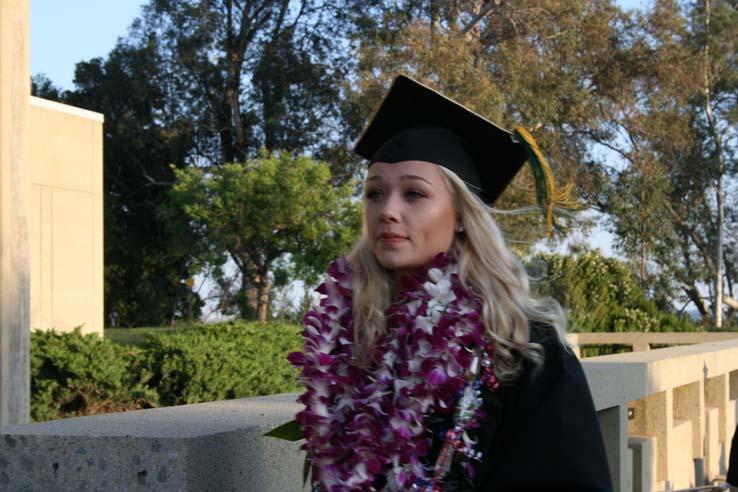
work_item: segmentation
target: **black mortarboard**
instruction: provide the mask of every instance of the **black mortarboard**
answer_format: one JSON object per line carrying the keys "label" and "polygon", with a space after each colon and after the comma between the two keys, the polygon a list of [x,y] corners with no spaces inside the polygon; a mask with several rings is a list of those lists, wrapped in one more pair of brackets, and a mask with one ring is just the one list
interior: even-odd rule
{"label": "black mortarboard", "polygon": [[393,163],[408,160],[421,160],[436,163],[453,171],[462,179],[487,203],[493,203],[517,173],[527,158],[526,151],[510,133],[470,110],[436,91],[404,75],[396,78],[372,120],[355,146],[355,152],[372,163],[377,161]]}

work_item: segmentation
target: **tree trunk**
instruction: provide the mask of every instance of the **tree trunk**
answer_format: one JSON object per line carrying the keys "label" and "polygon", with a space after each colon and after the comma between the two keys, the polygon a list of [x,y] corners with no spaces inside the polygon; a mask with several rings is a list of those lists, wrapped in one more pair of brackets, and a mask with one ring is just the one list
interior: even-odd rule
{"label": "tree trunk", "polygon": [[474,28],[482,19],[486,15],[494,8],[500,5],[500,0],[494,0],[487,3],[467,25],[462,28],[461,33],[466,34]]}
{"label": "tree trunk", "polygon": [[271,286],[269,280],[267,267],[262,267],[259,274],[255,275],[252,280],[252,290],[249,294],[249,306],[252,308],[257,320],[261,322],[267,322],[269,313],[269,305]]}
{"label": "tree trunk", "polygon": [[709,52],[710,26],[710,0],[705,0],[705,29],[706,37],[704,49],[704,85],[703,89],[705,101],[704,108],[711,135],[714,141],[718,163],[716,188],[717,220],[716,226],[717,232],[717,238],[715,246],[714,309],[715,327],[722,327],[723,283],[724,271],[723,247],[724,237],[724,203],[723,177],[725,170],[721,141],[711,106],[711,86]]}
{"label": "tree trunk", "polygon": [[641,289],[646,291],[646,266],[647,244],[646,246],[648,228],[647,223],[648,211],[645,202],[645,193],[642,189],[641,194],[641,248],[640,269]]}
{"label": "tree trunk", "polygon": [[241,295],[240,294],[239,306],[240,316],[245,319],[256,319],[258,316],[258,294],[257,285],[254,278],[242,272]]}
{"label": "tree trunk", "polygon": [[724,236],[723,232],[724,216],[723,191],[723,177],[721,172],[718,178],[718,185],[716,190],[717,210],[718,219],[717,221],[718,235],[716,247],[716,263],[717,269],[715,277],[715,323],[717,327],[722,327],[722,319],[723,315],[722,311],[723,293],[724,262],[723,255],[723,248]]}
{"label": "tree trunk", "polygon": [[701,296],[697,288],[693,286],[692,288],[686,289],[686,293],[690,300],[694,303],[702,317],[706,317],[709,316],[710,311],[705,301]]}
{"label": "tree trunk", "polygon": [[257,317],[258,321],[263,322],[267,322],[269,315],[269,310],[271,285],[266,281],[261,283],[258,292],[258,298]]}
{"label": "tree trunk", "polygon": [[733,280],[734,276],[732,263],[725,263],[725,279],[727,284],[728,290],[728,297],[734,297],[733,284]]}

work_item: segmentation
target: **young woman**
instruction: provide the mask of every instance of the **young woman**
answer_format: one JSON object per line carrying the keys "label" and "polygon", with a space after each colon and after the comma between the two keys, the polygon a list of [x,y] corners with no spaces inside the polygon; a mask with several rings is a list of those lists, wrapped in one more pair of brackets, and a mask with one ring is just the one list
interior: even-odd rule
{"label": "young woman", "polygon": [[507,248],[486,204],[494,201],[527,158],[521,141],[458,104],[402,75],[396,81],[355,149],[370,162],[364,186],[364,223],[362,237],[349,256],[332,264],[320,289],[322,301],[305,316],[304,351],[290,356],[308,390],[298,399],[307,407],[296,416],[306,438],[314,491],[502,491],[525,490],[610,491],[612,487],[598,422],[581,366],[564,344],[565,317],[554,300],[531,298],[525,268]]}

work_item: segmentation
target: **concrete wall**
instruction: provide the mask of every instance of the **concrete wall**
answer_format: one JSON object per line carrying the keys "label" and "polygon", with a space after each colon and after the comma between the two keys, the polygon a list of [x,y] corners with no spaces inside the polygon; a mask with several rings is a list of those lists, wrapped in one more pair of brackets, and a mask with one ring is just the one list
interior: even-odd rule
{"label": "concrete wall", "polygon": [[[262,433],[290,419],[300,407],[294,402],[297,395],[273,396],[79,418],[0,428],[0,490],[151,490],[204,491],[217,490],[283,492],[300,492],[303,457],[298,450],[299,445],[262,437]],[[694,458],[704,458],[707,479],[725,474],[726,461],[735,421],[738,390],[738,339],[719,342],[592,358],[582,361],[598,413],[616,491],[653,492],[692,486],[695,478]],[[634,409],[633,420],[628,418],[628,408]]]}
{"label": "concrete wall", "polygon": [[69,419],[22,426],[0,428],[0,489],[4,492],[37,491],[96,491],[117,492],[140,491],[203,492],[222,491],[301,492],[304,456],[299,450],[299,444],[261,437],[263,433],[293,418],[299,407],[295,402],[296,395],[272,396]]}
{"label": "concrete wall", "polygon": [[1,0],[0,5],[0,424],[28,422],[30,381],[29,376],[29,291],[30,274],[28,216],[30,196],[30,185],[28,175],[28,99],[30,95],[29,44],[28,29],[28,0]]}
{"label": "concrete wall", "polygon": [[31,189],[30,224],[31,276],[31,328],[68,331],[81,324],[83,333],[95,332],[102,335],[104,326],[103,303],[104,282],[103,275],[103,167],[102,137],[103,116],[97,113],[33,97],[30,101],[28,124],[31,141],[29,150]]}

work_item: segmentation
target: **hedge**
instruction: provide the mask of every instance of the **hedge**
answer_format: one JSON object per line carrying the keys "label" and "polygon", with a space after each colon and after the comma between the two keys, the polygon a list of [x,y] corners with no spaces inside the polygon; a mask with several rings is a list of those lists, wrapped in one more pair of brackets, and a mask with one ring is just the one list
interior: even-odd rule
{"label": "hedge", "polygon": [[171,335],[156,335],[150,338],[146,348],[147,366],[154,374],[149,384],[156,388],[162,404],[168,405],[184,404],[298,391],[296,372],[285,359],[288,353],[301,349],[300,328],[292,325],[273,323],[266,324],[234,322],[224,324],[212,325]]}
{"label": "hedge", "polygon": [[151,375],[143,363],[142,350],[125,347],[103,340],[95,334],[81,335],[79,328],[70,333],[59,334],[52,331],[34,331],[31,337],[31,420],[40,421],[65,417],[152,407],[158,405],[159,396],[147,383]]}
{"label": "hedge", "polygon": [[140,347],[123,346],[98,337],[94,334],[82,335],[79,330],[62,334],[51,331],[34,331],[31,338],[31,420],[37,421],[108,412],[299,391],[295,378],[296,372],[286,360],[286,354],[301,348],[300,330],[297,326],[279,323],[264,324],[239,322],[212,324],[180,332],[153,335]]}

